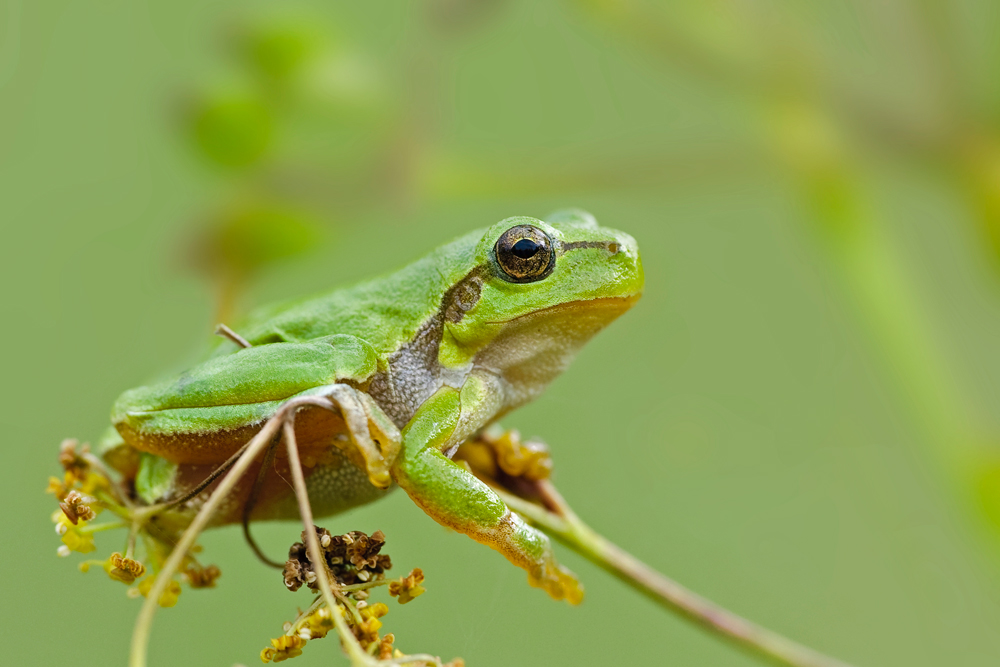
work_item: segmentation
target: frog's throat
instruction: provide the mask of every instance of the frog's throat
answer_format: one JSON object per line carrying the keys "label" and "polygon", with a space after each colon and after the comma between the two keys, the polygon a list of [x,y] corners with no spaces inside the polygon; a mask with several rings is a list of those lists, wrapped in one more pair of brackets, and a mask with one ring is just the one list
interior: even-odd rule
{"label": "frog's throat", "polygon": [[560,304],[501,322],[502,331],[474,355],[473,365],[503,378],[505,389],[503,413],[534,399],[560,374],[564,371],[582,347],[598,332],[627,310],[639,297],[639,293],[625,297],[608,297]]}

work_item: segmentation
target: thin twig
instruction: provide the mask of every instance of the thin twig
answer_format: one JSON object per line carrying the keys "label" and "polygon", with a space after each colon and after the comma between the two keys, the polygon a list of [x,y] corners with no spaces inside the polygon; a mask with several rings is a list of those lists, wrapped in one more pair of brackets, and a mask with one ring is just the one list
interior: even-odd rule
{"label": "thin twig", "polygon": [[110,523],[94,524],[88,524],[84,526],[78,526],[77,531],[81,533],[95,533],[109,530],[129,527],[130,524],[125,522],[108,522]]}
{"label": "thin twig", "polygon": [[299,614],[295,621],[291,623],[289,628],[285,633],[286,636],[293,636],[298,634],[302,626],[309,617],[325,603],[322,596],[318,596],[307,609]]}
{"label": "thin twig", "polygon": [[268,470],[272,466],[277,448],[278,441],[277,437],[274,443],[266,450],[263,461],[259,469],[258,474],[252,487],[249,496],[244,504],[242,515],[242,529],[245,540],[261,562],[276,569],[283,569],[285,563],[272,560],[264,552],[254,538],[250,529],[251,515],[261,493]]}
{"label": "thin twig", "polygon": [[214,333],[233,342],[242,348],[249,348],[253,345],[226,325],[219,322]]}
{"label": "thin twig", "polygon": [[389,665],[400,665],[400,666],[423,662],[423,664],[441,666],[441,661],[439,657],[426,654],[410,654],[397,658],[380,661],[380,666]]}
{"label": "thin twig", "polygon": [[141,525],[139,521],[134,520],[129,527],[129,531],[127,535],[125,557],[128,558],[133,558],[137,538]]}
{"label": "thin twig", "polygon": [[548,496],[554,498],[560,509],[561,516],[533,503],[499,489],[495,489],[508,506],[551,536],[614,575],[662,606],[683,616],[715,634],[735,643],[758,656],[787,667],[850,667],[848,663],[826,656],[739,616],[689,590],[646,565],[594,531],[576,516],[551,484],[542,482]]}
{"label": "thin twig", "polygon": [[370,580],[372,581],[357,584],[345,585],[339,587],[340,591],[347,593],[360,590],[365,590],[379,586],[391,584],[391,580],[385,579]]}
{"label": "thin twig", "polygon": [[221,465],[215,469],[203,480],[183,495],[168,501],[143,508],[143,511],[150,515],[158,513],[163,510],[180,505],[196,497],[203,491],[213,482],[220,477],[235,464],[246,451],[250,443],[243,445],[243,446]]}

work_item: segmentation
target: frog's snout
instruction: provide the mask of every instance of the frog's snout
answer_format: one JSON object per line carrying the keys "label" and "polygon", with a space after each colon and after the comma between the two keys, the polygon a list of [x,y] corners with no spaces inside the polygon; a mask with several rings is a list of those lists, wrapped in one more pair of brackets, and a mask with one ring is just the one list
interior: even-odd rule
{"label": "frog's snout", "polygon": [[644,277],[640,253],[637,242],[631,235],[615,230],[612,240],[608,243],[609,261],[613,266],[614,283],[620,296],[629,297],[641,295],[644,284]]}

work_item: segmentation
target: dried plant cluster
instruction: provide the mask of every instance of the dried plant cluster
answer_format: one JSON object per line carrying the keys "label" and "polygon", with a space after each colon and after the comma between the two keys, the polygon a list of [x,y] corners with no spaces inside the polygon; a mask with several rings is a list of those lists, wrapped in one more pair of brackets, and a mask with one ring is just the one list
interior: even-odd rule
{"label": "dried plant cluster", "polygon": [[[284,624],[282,635],[274,639],[259,653],[263,663],[280,662],[300,655],[308,641],[324,638],[332,629],[341,634],[341,643],[348,632],[367,654],[363,663],[352,656],[353,664],[430,665],[437,667],[460,667],[464,664],[460,658],[445,664],[434,655],[406,655],[396,648],[393,633],[379,634],[389,608],[384,602],[368,602],[372,589],[382,586],[402,605],[423,594],[424,573],[417,567],[404,576],[390,581],[385,574],[393,566],[390,556],[381,552],[386,538],[380,530],[370,535],[356,530],[337,536],[320,527],[316,528],[323,556],[323,563],[314,563],[308,554],[306,533],[292,545],[282,571],[283,585],[293,593],[304,586],[317,595],[310,605],[292,621]],[[125,475],[117,481],[88,445],[67,439],[60,447],[59,460],[65,474],[50,478],[47,491],[55,496],[60,506],[51,516],[62,543],[56,553],[66,558],[74,552],[88,554],[97,550],[94,534],[113,529],[127,530],[124,552],[112,552],[107,558],[83,560],[78,567],[85,573],[97,565],[113,580],[126,584],[128,597],[147,597],[157,575],[192,514],[184,505],[174,508],[144,504],[135,493],[133,479]],[[184,583],[194,588],[213,588],[221,573],[215,565],[204,566],[189,552],[179,577],[171,581],[157,601],[162,608],[176,605]],[[317,567],[324,567],[336,604],[332,611],[321,594]],[[114,470],[127,469],[127,463],[114,461]],[[104,522],[95,521],[106,512],[115,518]]]}
{"label": "dried plant cluster", "polygon": [[[62,556],[95,551],[94,533],[116,528],[128,529],[124,552],[113,552],[107,559],[83,561],[81,571],[99,564],[113,580],[127,584],[129,597],[146,597],[133,634],[132,665],[144,667],[148,634],[154,609],[176,605],[183,580],[192,588],[212,588],[221,573],[216,566],[202,566],[193,555],[201,550],[195,542],[214,501],[225,496],[226,476],[198,510],[200,495],[214,479],[210,477],[197,493],[158,504],[143,503],[135,489],[137,462],[130,460],[129,448],[110,449],[99,458],[73,440],[64,441],[59,453],[64,476],[50,478],[48,489],[60,503],[52,518],[63,543],[57,551]],[[734,614],[662,575],[593,531],[573,511],[549,479],[553,466],[547,447],[538,441],[522,440],[518,432],[489,427],[457,449],[453,460],[490,485],[512,510],[668,609],[773,663],[796,667],[849,667],[847,663],[831,658]],[[460,657],[446,664],[430,654],[405,654],[396,648],[393,633],[380,634],[389,605],[369,600],[372,589],[382,586],[402,605],[423,594],[424,573],[417,567],[398,579],[386,579],[386,571],[392,568],[391,558],[382,551],[386,538],[380,530],[370,535],[357,531],[336,535],[313,524],[304,479],[293,470],[303,521],[302,541],[292,544],[282,570],[283,585],[293,593],[304,586],[316,595],[310,605],[282,627],[284,631],[259,653],[263,663],[277,663],[300,655],[307,643],[335,631],[352,667],[414,666],[463,667]],[[277,432],[266,428],[245,447],[266,444]],[[296,453],[293,428],[285,423],[289,455]],[[116,516],[117,520],[92,524],[104,510]],[[104,462],[121,475],[114,479]]]}
{"label": "dried plant cluster", "polygon": [[[104,559],[87,559],[79,564],[80,571],[86,572],[95,566],[103,569],[111,579],[126,584],[128,597],[147,596],[156,574],[160,569],[184,525],[184,512],[180,510],[167,510],[154,516],[150,506],[141,503],[127,483],[116,481],[103,462],[91,452],[88,444],[80,445],[76,440],[68,439],[60,445],[59,462],[64,470],[62,478],[50,476],[47,491],[55,496],[60,508],[52,514],[56,532],[62,542],[56,553],[66,558],[74,552],[88,554],[96,551],[95,534],[109,530],[124,529],[128,531],[123,552],[114,552]],[[182,581],[192,588],[212,588],[222,572],[214,565],[202,565],[193,554],[187,554],[180,578],[171,583],[158,600],[160,607],[170,607],[177,603]],[[115,518],[104,522],[96,522],[97,517],[106,512]],[[115,469],[128,463],[115,461]],[[144,554],[140,560],[138,551]]]}
{"label": "dried plant cluster", "polygon": [[[370,590],[380,586],[387,586],[389,595],[396,598],[400,604],[406,604],[424,592],[422,570],[414,569],[407,576],[392,580],[386,579],[385,572],[393,566],[390,557],[380,552],[386,540],[381,530],[370,535],[357,531],[335,536],[325,529],[316,527],[323,556],[321,567],[325,567],[337,604],[334,611],[346,624],[363,649],[379,661],[389,661],[393,664],[441,664],[438,659],[427,656],[407,656],[396,648],[394,634],[380,635],[381,619],[390,611],[386,603],[369,603]],[[336,626],[331,612],[321,597],[317,597],[308,609],[299,613],[295,621],[284,624],[284,635],[271,640],[271,645],[262,650],[260,656],[263,662],[279,662],[299,655],[308,641],[325,637]],[[314,592],[319,592],[319,579],[316,574],[316,565],[309,556],[306,545],[307,535],[303,532],[301,541],[292,545],[283,569],[285,587],[294,592],[305,586]],[[455,658],[448,666],[459,667],[465,663]]]}

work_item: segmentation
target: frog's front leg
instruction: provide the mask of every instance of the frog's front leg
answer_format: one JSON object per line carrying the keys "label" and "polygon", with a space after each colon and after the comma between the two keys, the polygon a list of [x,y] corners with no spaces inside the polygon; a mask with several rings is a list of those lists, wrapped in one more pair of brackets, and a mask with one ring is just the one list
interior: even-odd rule
{"label": "frog's front leg", "polygon": [[583,591],[576,576],[556,561],[548,538],[511,511],[493,490],[464,467],[446,457],[480,426],[479,416],[493,413],[490,403],[496,398],[485,379],[474,374],[460,390],[444,387],[424,403],[402,433],[402,450],[392,469],[393,479],[434,520],[500,552],[511,562],[527,571],[531,585],[543,588],[555,599],[565,599],[574,605],[582,601]]}

